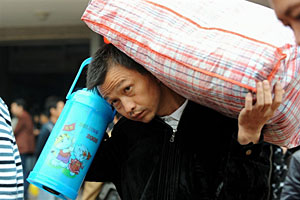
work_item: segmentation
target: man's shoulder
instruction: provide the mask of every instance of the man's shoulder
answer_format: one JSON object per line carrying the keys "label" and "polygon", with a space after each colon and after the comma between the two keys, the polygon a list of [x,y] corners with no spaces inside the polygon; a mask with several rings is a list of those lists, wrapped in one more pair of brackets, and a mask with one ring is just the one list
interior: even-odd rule
{"label": "man's shoulder", "polygon": [[113,128],[118,128],[116,129],[121,128],[135,126],[142,126],[146,124],[146,123],[141,122],[137,121],[135,121],[128,119],[125,117],[121,117],[118,121],[114,126]]}
{"label": "man's shoulder", "polygon": [[130,120],[124,117],[121,117],[118,121],[113,127],[113,131],[116,132],[122,132],[122,130],[127,130],[132,128],[135,127],[139,126],[140,123],[132,120]]}
{"label": "man's shoulder", "polygon": [[130,135],[130,137],[135,137],[134,135],[142,136],[142,135],[150,133],[156,132],[158,131],[154,131],[158,128],[162,131],[162,127],[165,125],[162,120],[158,117],[156,117],[148,123],[141,122],[137,121],[130,120],[124,117],[122,117],[114,126],[112,130],[112,135]]}
{"label": "man's shoulder", "polygon": [[237,121],[237,119],[233,117],[226,116],[225,114],[218,111],[212,107],[210,107],[207,105],[203,105],[189,100],[185,110],[184,112],[189,114],[191,117],[194,113],[195,115],[198,119],[201,118],[211,118],[223,120],[228,121]]}
{"label": "man's shoulder", "polygon": [[21,119],[25,120],[32,121],[32,118],[29,112],[25,110],[24,110],[21,116]]}

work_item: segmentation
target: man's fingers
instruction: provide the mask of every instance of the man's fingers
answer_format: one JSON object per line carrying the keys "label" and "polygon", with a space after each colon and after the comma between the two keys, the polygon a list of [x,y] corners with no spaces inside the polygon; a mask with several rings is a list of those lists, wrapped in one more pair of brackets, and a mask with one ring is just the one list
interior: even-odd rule
{"label": "man's fingers", "polygon": [[280,82],[277,82],[275,86],[275,92],[274,99],[272,105],[272,110],[275,111],[280,105],[282,103],[284,92],[283,88]]}
{"label": "man's fingers", "polygon": [[263,109],[264,107],[264,90],[262,82],[257,82],[256,87],[257,91],[256,96],[257,100],[255,104],[255,108],[259,111]]}
{"label": "man's fingers", "polygon": [[263,110],[265,110],[269,109],[272,104],[272,97],[271,88],[269,82],[270,81],[264,80],[263,83],[264,100],[264,106]]}
{"label": "man's fingers", "polygon": [[252,94],[250,93],[251,92],[247,93],[245,100],[245,107],[246,111],[251,111],[252,110],[252,106],[253,102]]}

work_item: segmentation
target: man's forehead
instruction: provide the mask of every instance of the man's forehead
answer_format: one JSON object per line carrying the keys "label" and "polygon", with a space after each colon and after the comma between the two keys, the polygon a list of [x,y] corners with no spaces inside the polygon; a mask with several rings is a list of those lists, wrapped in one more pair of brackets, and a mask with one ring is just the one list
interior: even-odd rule
{"label": "man's forehead", "polygon": [[97,87],[98,90],[100,94],[105,100],[109,99],[110,95],[114,92],[119,90],[126,81],[126,79],[121,79],[117,80],[115,79],[110,82],[103,82],[105,83]]}
{"label": "man's forehead", "polygon": [[107,95],[105,93],[101,92],[101,85],[97,86],[97,89],[102,98],[104,98],[106,101],[107,96],[106,98]]}

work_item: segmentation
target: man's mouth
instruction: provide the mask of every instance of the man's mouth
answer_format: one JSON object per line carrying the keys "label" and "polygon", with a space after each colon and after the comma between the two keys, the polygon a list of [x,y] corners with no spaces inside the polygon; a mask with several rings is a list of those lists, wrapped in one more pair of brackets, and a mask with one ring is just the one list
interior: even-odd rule
{"label": "man's mouth", "polygon": [[133,115],[132,114],[132,118],[137,119],[141,119],[143,117],[144,113],[144,111],[142,111],[140,112]]}

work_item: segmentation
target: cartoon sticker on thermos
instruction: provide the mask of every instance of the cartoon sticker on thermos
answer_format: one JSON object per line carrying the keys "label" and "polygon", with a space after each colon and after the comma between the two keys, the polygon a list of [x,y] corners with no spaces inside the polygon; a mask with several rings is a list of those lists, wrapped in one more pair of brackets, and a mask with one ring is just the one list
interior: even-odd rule
{"label": "cartoon sticker on thermos", "polygon": [[78,144],[74,146],[75,129],[77,124],[73,123],[69,125],[64,125],[64,127],[61,134],[59,134],[55,141],[52,149],[51,152],[53,155],[52,160],[51,158],[50,164],[55,167],[60,167],[69,171],[64,173],[69,175],[73,176],[78,175],[80,171],[84,168],[85,164],[85,162],[91,158],[91,155],[87,148],[87,147],[82,144]]}

